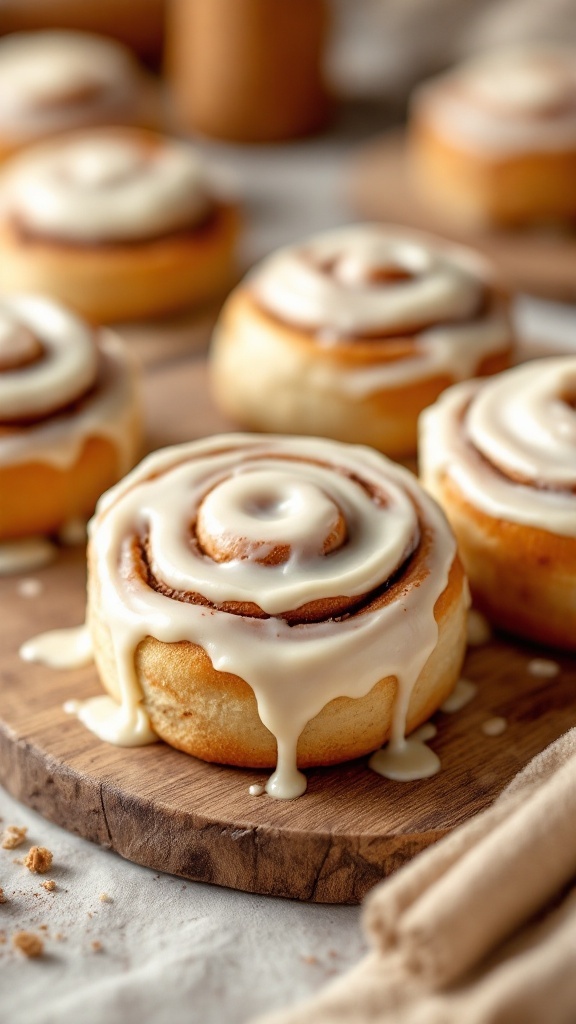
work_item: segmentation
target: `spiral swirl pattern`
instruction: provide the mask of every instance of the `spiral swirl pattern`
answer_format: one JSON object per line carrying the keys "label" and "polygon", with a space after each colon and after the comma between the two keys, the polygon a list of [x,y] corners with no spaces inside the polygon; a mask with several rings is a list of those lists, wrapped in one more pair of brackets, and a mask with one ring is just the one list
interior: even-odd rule
{"label": "spiral swirl pattern", "polygon": [[[257,301],[270,313],[285,322],[312,333],[319,345],[336,346],[355,339],[369,341],[374,347],[374,360],[384,359],[379,371],[374,365],[348,372],[347,388],[368,391],[412,380],[434,372],[447,372],[455,380],[474,374],[483,357],[510,346],[510,328],[505,311],[493,298],[489,272],[481,259],[468,250],[443,243],[419,233],[376,225],[358,225],[333,231],[271,255],[248,278]],[[388,356],[376,348],[379,341],[387,342]]]}
{"label": "spiral swirl pattern", "polygon": [[422,463],[425,477],[433,486],[443,473],[450,475],[476,506],[491,515],[568,536],[576,536],[576,357],[568,356],[533,361],[515,368],[488,381],[463,383],[445,392],[436,405],[422,415]]}
{"label": "spiral swirl pattern", "polygon": [[561,149],[576,142],[576,57],[573,50],[559,47],[524,47],[478,57],[417,89],[414,99],[414,110],[424,115],[440,134],[478,149],[505,153],[533,149],[537,151]]}
{"label": "spiral swirl pattern", "polygon": [[[205,648],[215,669],[239,675],[253,687],[261,720],[278,742],[278,768],[268,787],[279,795],[297,795],[304,783],[296,768],[296,746],[304,725],[337,696],[362,696],[389,673],[400,681],[393,735],[401,742],[410,692],[438,637],[433,605],[445,587],[456,548],[440,511],[421,491],[412,476],[373,451],[327,441],[232,434],[175,448],[152,455],[103,498],[91,526],[91,552],[102,590],[101,603],[114,646],[122,705],[115,718],[86,723],[100,735],[114,742],[138,743],[141,695],[134,663],[135,648],[146,635],[167,643],[188,640]],[[418,565],[415,586],[407,581]]]}
{"label": "spiral swirl pattern", "polygon": [[9,215],[32,234],[81,243],[129,242],[160,237],[171,232],[195,226],[208,214],[211,205],[207,189],[204,170],[196,153],[189,145],[145,132],[127,129],[107,129],[81,133],[38,146],[12,161],[4,175],[1,187],[4,204]]}
{"label": "spiral swirl pattern", "polygon": [[0,41],[0,132],[20,141],[98,121],[103,122],[136,106],[140,82],[137,68],[128,51],[112,40],[74,31],[46,31],[30,33],[12,33]]}
{"label": "spiral swirl pattern", "polygon": [[12,423],[38,419],[47,414],[66,407],[84,395],[95,382],[98,368],[98,354],[92,330],[70,312],[47,299],[29,296],[14,296],[0,301],[0,423]]}

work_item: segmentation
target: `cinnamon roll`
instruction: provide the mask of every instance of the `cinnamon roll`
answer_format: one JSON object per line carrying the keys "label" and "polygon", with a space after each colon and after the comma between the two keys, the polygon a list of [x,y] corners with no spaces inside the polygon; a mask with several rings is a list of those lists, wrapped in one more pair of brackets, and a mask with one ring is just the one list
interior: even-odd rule
{"label": "cinnamon roll", "polygon": [[2,299],[0,306],[0,541],[9,541],[33,535],[56,533],[71,520],[90,515],[100,494],[128,471],[139,453],[139,417],[134,373],[119,339],[107,332],[97,332],[61,306],[45,298],[21,295]]}
{"label": "cinnamon roll", "polygon": [[209,299],[225,288],[232,276],[238,223],[237,208],[216,198],[208,174],[194,149],[188,144],[137,129],[112,128],[72,134],[32,148],[8,163],[0,180],[0,289],[41,291],[67,303],[89,319],[97,322],[142,318],[165,313]]}
{"label": "cinnamon roll", "polygon": [[415,183],[423,197],[448,218],[468,227],[519,225],[532,222],[573,219],[576,215],[576,48],[529,47],[481,56],[419,87],[413,97],[409,127],[409,152]]}
{"label": "cinnamon roll", "polygon": [[81,32],[53,30],[49,31],[12,34],[0,39],[0,159],[4,159],[17,150],[41,139],[73,129],[101,124],[148,124],[152,117],[151,87],[129,51],[113,40]]}
{"label": "cinnamon roll", "polygon": [[321,435],[371,445],[397,458],[415,452],[417,416],[446,387],[462,378],[496,372],[509,364],[512,341],[506,298],[494,289],[487,266],[473,253],[425,235],[393,227],[362,225],[339,229],[276,252],[255,269],[227,300],[216,329],[211,353],[213,394],[224,412],[251,429]]}
{"label": "cinnamon roll", "polygon": [[427,718],[451,691],[458,677],[465,644],[467,590],[452,535],[442,513],[409,473],[371,450],[319,439],[228,434],[155,452],[102,498],[90,525],[88,621],[100,678],[112,697],[93,698],[80,708],[79,717],[102,739],[127,746],[150,741],[156,733],[170,744],[203,759],[237,766],[276,767],[267,791],[278,798],[298,796],[306,786],[298,767],[332,764],[373,751],[388,738],[401,750],[405,734]]}
{"label": "cinnamon roll", "polygon": [[500,627],[539,642],[574,650],[576,646],[576,356],[546,358],[524,364],[485,382],[476,381],[462,383],[449,390],[422,416],[420,442],[421,477],[425,486],[442,504],[453,527],[477,604]]}

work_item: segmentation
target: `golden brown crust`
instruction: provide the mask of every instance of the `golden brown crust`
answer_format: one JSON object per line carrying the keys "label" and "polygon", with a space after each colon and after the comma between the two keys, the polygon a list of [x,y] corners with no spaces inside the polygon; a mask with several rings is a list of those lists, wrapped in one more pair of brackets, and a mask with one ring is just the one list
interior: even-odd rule
{"label": "golden brown crust", "polygon": [[[135,660],[138,680],[144,695],[144,703],[154,728],[167,743],[205,760],[249,767],[273,767],[276,762],[276,744],[273,736],[260,722],[253,691],[246,681],[237,676],[215,670],[206,652],[197,645],[186,642],[167,644],[148,636],[138,647]],[[396,686],[395,677],[385,677],[364,698],[339,698],[330,702],[303,730],[298,745],[298,763],[300,767],[333,764],[361,756],[377,748],[389,737]],[[435,604],[435,614],[439,627],[438,643],[417,680],[410,702],[407,725],[409,731],[427,719],[452,690],[458,678],[465,647],[466,602],[463,570],[457,557],[452,566],[447,586]],[[110,635],[102,613],[100,588],[93,556],[89,550],[89,620],[94,643],[96,664],[104,686],[113,696],[118,697],[115,662]],[[415,568],[412,585],[418,585],[418,572]]]}
{"label": "golden brown crust", "polygon": [[492,517],[472,505],[449,475],[444,474],[434,495],[445,510],[458,540],[461,557],[468,575],[475,602],[498,626],[534,641],[571,650],[576,650],[576,538],[554,534],[541,529]]}
{"label": "golden brown crust", "polygon": [[47,294],[69,306],[95,323],[136,319],[165,314],[204,302],[225,291],[233,280],[235,248],[240,225],[239,211],[234,205],[218,204],[208,222],[196,230],[180,232],[136,244],[92,245],[76,245],[26,234],[14,223],[6,219],[0,223],[0,287],[5,291]]}
{"label": "golden brown crust", "polygon": [[553,219],[570,219],[576,216],[576,197],[573,185],[576,175],[576,148],[507,155],[476,152],[438,135],[423,113],[419,112],[413,117],[409,127],[409,159],[415,184],[424,199],[439,209],[446,218],[465,227],[481,227],[489,224],[508,226]]}
{"label": "golden brown crust", "polygon": [[76,518],[87,518],[93,510],[99,495],[121,476],[117,449],[107,438],[92,437],[86,440],[77,458],[71,466],[64,469],[47,463],[29,461],[22,464],[0,466],[0,490],[2,497],[0,504],[0,539],[6,540],[56,532],[65,523]]}
{"label": "golden brown crust", "polygon": [[[437,374],[361,397],[317,383],[322,366],[334,365],[339,369],[360,369],[370,361],[391,362],[416,353],[415,337],[369,341],[357,339],[331,346],[319,346],[312,335],[273,317],[256,301],[248,287],[241,286],[232,293],[222,312],[211,351],[211,381],[215,398],[224,412],[242,425],[252,430],[324,436],[347,442],[369,444],[393,457],[402,458],[416,452],[417,420],[421,411],[435,400],[454,381],[447,374]],[[239,339],[250,330],[253,338],[261,338],[262,361],[266,360],[275,388],[261,385],[269,380],[264,365],[251,365],[239,384],[234,351],[239,345]],[[506,350],[480,359],[475,375],[482,376],[498,372],[510,366],[513,338]]]}

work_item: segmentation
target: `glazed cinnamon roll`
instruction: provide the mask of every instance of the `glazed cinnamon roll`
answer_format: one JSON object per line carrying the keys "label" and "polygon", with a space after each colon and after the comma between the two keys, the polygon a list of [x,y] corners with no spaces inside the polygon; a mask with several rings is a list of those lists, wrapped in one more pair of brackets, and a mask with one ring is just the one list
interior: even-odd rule
{"label": "glazed cinnamon roll", "polygon": [[34,147],[8,163],[0,180],[0,287],[4,290],[40,290],[67,303],[93,321],[136,319],[163,313],[202,302],[224,289],[232,274],[238,219],[236,208],[215,198],[208,174],[194,149],[185,143],[136,129],[112,128],[74,134]]}
{"label": "glazed cinnamon roll", "polygon": [[63,307],[45,298],[21,295],[0,301],[0,542],[34,535],[56,533],[71,520],[88,517],[101,493],[128,471],[139,453],[139,416],[134,373],[119,339],[109,333],[97,332]]}
{"label": "glazed cinnamon roll", "polygon": [[128,50],[113,40],[81,32],[52,30],[43,32],[13,33],[0,40],[0,160],[21,148],[44,138],[77,128],[101,124],[148,124],[152,117],[151,91],[150,86]]}
{"label": "glazed cinnamon roll", "polygon": [[475,254],[424,235],[392,227],[361,225],[335,230],[275,253],[254,270],[228,299],[216,329],[212,349],[212,383],[216,400],[225,412],[248,428],[329,436],[337,439],[370,444],[393,456],[405,456],[415,452],[417,416],[446,387],[462,378],[495,372],[508,365],[512,344],[506,298],[495,290],[486,266]]}
{"label": "glazed cinnamon roll", "polygon": [[481,56],[421,86],[413,97],[409,127],[409,151],[415,184],[424,198],[449,219],[456,220],[466,227],[512,225],[541,221],[573,219],[576,214],[576,196],[573,183],[576,177],[576,49],[543,47],[531,47]]}
{"label": "glazed cinnamon roll", "polygon": [[88,619],[99,676],[113,698],[94,698],[80,707],[79,716],[100,738],[126,746],[148,741],[156,734],[171,744],[202,759],[240,766],[276,767],[267,791],[278,798],[298,796],[306,786],[298,767],[333,764],[372,751],[389,738],[401,751],[405,736],[437,708],[457,681],[464,650],[467,590],[452,535],[443,516],[412,475],[371,450],[318,439],[230,434],[155,452],[101,500],[90,527]]}
{"label": "glazed cinnamon roll", "polygon": [[499,626],[535,641],[576,650],[576,356],[534,360],[485,382],[467,382],[450,389],[422,416],[420,443],[421,476],[425,486],[443,506],[454,529],[476,602]]}

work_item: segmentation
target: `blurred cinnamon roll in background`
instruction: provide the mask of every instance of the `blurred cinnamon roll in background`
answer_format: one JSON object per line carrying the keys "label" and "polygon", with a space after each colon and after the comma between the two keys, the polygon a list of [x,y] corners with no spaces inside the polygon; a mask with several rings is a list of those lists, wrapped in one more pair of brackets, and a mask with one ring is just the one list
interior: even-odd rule
{"label": "blurred cinnamon roll in background", "polygon": [[412,99],[409,126],[409,153],[414,181],[421,195],[448,219],[469,227],[518,225],[574,220],[576,209],[576,47],[533,46],[482,55],[418,87]]}
{"label": "blurred cinnamon roll in background", "polygon": [[99,322],[145,318],[196,305],[222,293],[233,279],[239,216],[235,205],[218,197],[211,175],[192,146],[162,135],[129,128],[106,128],[72,134],[32,148],[8,162],[0,178],[0,288],[4,291],[40,291],[68,304],[90,320]]}
{"label": "blurred cinnamon roll in background", "polygon": [[155,119],[154,101],[150,82],[139,67],[129,51],[111,39],[73,31],[55,30],[35,33],[17,33],[0,38],[0,160],[38,140],[73,129],[105,124],[152,125]]}
{"label": "blurred cinnamon roll in background", "polygon": [[417,416],[446,387],[460,379],[497,372],[509,364],[513,342],[506,297],[493,284],[488,266],[472,252],[407,229],[367,224],[338,229],[274,253],[253,270],[228,299],[215,330],[211,355],[211,377],[215,398],[222,409],[242,425],[255,429],[318,435],[370,444],[393,456],[406,457],[415,451]]}

